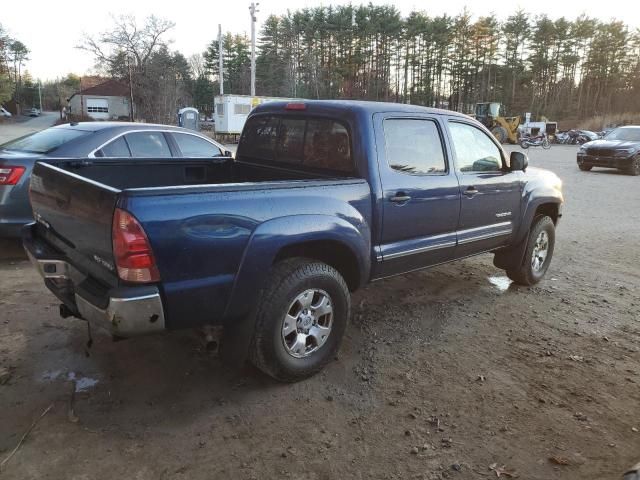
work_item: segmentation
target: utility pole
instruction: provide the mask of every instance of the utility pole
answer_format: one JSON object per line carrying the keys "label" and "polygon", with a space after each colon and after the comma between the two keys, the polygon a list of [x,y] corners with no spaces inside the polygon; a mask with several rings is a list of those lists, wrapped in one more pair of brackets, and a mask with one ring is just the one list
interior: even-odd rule
{"label": "utility pole", "polygon": [[42,104],[41,87],[41,83],[39,79],[38,84],[39,101],[39,105],[40,113],[42,113]]}
{"label": "utility pole", "polygon": [[251,17],[251,96],[255,96],[255,71],[256,67],[255,54],[255,27],[256,17],[255,15],[258,11],[256,7],[260,4],[252,2],[249,8]]}
{"label": "utility pole", "polygon": [[221,24],[219,24],[218,33],[219,58],[219,89],[220,95],[224,95],[223,78],[223,41]]}

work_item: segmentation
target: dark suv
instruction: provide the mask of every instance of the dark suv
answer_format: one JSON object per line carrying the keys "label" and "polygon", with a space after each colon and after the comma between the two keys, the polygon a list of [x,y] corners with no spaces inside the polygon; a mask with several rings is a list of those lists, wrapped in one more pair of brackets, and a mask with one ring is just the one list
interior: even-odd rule
{"label": "dark suv", "polygon": [[604,138],[583,144],[578,151],[577,156],[577,161],[579,169],[583,171],[589,171],[594,167],[616,168],[628,174],[636,176],[640,175],[640,126],[627,126],[617,128],[608,133]]}

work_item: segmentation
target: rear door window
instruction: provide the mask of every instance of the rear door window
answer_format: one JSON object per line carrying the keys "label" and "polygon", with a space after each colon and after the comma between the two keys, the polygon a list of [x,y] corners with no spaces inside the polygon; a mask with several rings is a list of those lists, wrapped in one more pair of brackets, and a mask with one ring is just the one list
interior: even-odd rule
{"label": "rear door window", "polygon": [[173,133],[173,136],[183,156],[193,158],[207,158],[221,156],[222,154],[221,150],[214,144],[198,136],[189,134],[179,133]]}
{"label": "rear door window", "polygon": [[392,169],[402,173],[418,175],[431,174],[443,174],[447,171],[441,138],[436,124],[433,120],[410,119],[389,119],[384,121],[384,132],[387,160],[389,165]]}
{"label": "rear door window", "polygon": [[128,145],[123,136],[121,136],[106,145],[96,152],[95,156],[100,157],[107,157],[126,158],[131,156]]}
{"label": "rear door window", "polygon": [[126,137],[127,142],[131,151],[131,156],[139,158],[161,158],[172,157],[171,152],[167,142],[162,132],[148,131],[150,132],[135,132],[127,134]]}

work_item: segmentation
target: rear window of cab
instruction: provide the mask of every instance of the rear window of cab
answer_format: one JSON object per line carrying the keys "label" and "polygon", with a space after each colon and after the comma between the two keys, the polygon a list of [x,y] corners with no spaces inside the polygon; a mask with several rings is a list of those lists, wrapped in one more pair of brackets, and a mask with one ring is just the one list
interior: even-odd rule
{"label": "rear window of cab", "polygon": [[243,130],[236,158],[242,161],[279,164],[285,166],[299,167],[350,175],[355,174],[355,167],[352,156],[349,131],[342,123],[332,119],[309,117],[266,115],[257,115],[248,119]]}

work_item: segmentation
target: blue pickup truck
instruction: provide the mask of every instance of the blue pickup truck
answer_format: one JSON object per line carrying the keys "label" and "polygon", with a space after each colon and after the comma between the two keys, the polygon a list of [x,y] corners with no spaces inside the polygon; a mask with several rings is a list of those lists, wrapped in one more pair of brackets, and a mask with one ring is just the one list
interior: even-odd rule
{"label": "blue pickup truck", "polygon": [[561,180],[549,172],[528,167],[526,155],[516,151],[508,157],[490,133],[472,118],[453,112],[399,104],[346,101],[306,101],[297,103],[273,102],[254,108],[245,125],[235,159],[159,159],[142,163],[124,159],[60,160],[54,165],[39,162],[33,170],[30,195],[36,222],[24,228],[23,240],[30,259],[45,279],[46,286],[60,299],[62,316],[74,316],[107,328],[117,338],[162,331],[210,325],[224,326],[223,346],[244,354],[263,371],[281,381],[297,381],[317,372],[336,355],[350,315],[350,293],[372,281],[487,252],[494,253],[494,264],[518,284],[531,285],[541,280],[550,264],[554,248],[555,227],[562,214]]}

